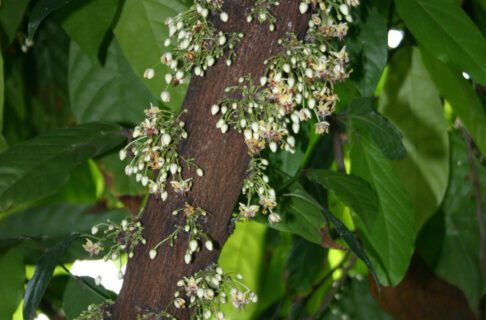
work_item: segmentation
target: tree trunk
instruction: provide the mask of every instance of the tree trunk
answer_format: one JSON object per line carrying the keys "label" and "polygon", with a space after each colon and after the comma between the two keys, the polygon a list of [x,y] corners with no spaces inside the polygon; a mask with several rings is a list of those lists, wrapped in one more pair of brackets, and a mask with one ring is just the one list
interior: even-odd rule
{"label": "tree trunk", "polygon": [[[204,170],[204,177],[193,177],[193,189],[184,197],[171,193],[166,202],[150,197],[142,219],[148,244],[137,248],[134,257],[129,260],[123,286],[114,308],[114,319],[136,319],[139,308],[149,308],[155,311],[163,308],[173,300],[173,295],[177,288],[176,283],[181,278],[192,274],[216,261],[230,232],[229,226],[233,209],[240,193],[247,166],[250,159],[242,136],[233,130],[223,135],[215,126],[218,117],[212,117],[210,111],[211,105],[218,102],[224,95],[225,88],[236,84],[241,76],[250,74],[256,82],[265,70],[264,61],[279,52],[282,48],[277,42],[288,32],[296,32],[302,37],[307,27],[308,16],[299,14],[299,0],[281,0],[280,5],[272,10],[277,19],[276,32],[268,32],[268,24],[246,23],[246,17],[254,1],[244,0],[226,0],[224,10],[229,13],[230,21],[222,24],[217,17],[213,20],[217,27],[224,31],[233,32],[241,32],[245,35],[237,49],[237,56],[231,67],[227,67],[222,58],[216,65],[209,69],[204,78],[193,77],[182,108],[188,110],[184,117],[189,137],[180,147],[180,152],[184,157],[196,159],[196,163]],[[211,252],[204,250],[196,254],[194,261],[188,265],[184,263],[184,256],[188,238],[180,237],[173,248],[168,244],[159,247],[157,258],[151,262],[149,258],[149,251],[154,245],[173,231],[175,222],[171,213],[174,209],[181,208],[186,201],[209,212],[206,228],[215,244],[215,250]],[[190,315],[189,310],[175,310],[171,306],[171,311],[180,319],[188,319]],[[190,177],[193,172],[185,172],[185,178]]]}

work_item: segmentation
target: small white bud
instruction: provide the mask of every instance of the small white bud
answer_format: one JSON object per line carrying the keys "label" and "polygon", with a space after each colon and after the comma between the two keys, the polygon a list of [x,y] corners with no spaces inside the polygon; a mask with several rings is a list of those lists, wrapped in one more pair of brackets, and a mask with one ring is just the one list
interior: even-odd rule
{"label": "small white bud", "polygon": [[149,80],[153,78],[155,76],[155,72],[154,69],[150,68],[147,68],[144,72],[144,78],[149,79]]}
{"label": "small white bud", "polygon": [[165,102],[169,102],[170,100],[170,96],[169,92],[165,91],[163,91],[160,96],[162,101]]}
{"label": "small white bud", "polygon": [[208,251],[212,251],[214,247],[213,246],[213,242],[211,240],[208,240],[205,242],[205,246]]}
{"label": "small white bud", "polygon": [[170,163],[169,169],[171,173],[172,175],[173,173],[173,175],[177,173],[178,167],[178,165],[174,163],[172,163],[171,165]]}
{"label": "small white bud", "polygon": [[149,255],[150,259],[153,260],[154,260],[157,255],[157,251],[155,249],[151,249],[153,250],[150,250]]}
{"label": "small white bud", "polygon": [[196,252],[198,250],[199,246],[197,241],[195,240],[191,240],[189,244],[190,251],[192,252]]}
{"label": "small white bud", "polygon": [[229,20],[229,17],[227,13],[226,12],[222,12],[220,15],[220,17],[221,21],[226,22]]}
{"label": "small white bud", "polygon": [[168,193],[165,191],[161,193],[161,197],[162,201],[166,201],[168,197]]}
{"label": "small white bud", "polygon": [[345,4],[341,4],[339,7],[339,9],[344,16],[350,15],[349,14],[349,7]]}
{"label": "small white bud", "polygon": [[126,158],[127,154],[127,151],[125,149],[121,149],[123,150],[120,150],[119,155],[120,160],[122,161]]}
{"label": "small white bud", "polygon": [[283,67],[283,71],[287,73],[291,72],[290,71],[290,65],[288,64],[284,64]]}
{"label": "small white bud", "polygon": [[264,76],[260,78],[260,84],[263,86],[267,84],[268,78]]}
{"label": "small white bud", "polygon": [[92,235],[96,235],[98,232],[99,231],[97,227],[95,226],[94,225],[91,229],[91,233]]}
{"label": "small white bud", "polygon": [[212,56],[208,56],[206,59],[207,66],[210,67],[214,65],[215,61],[214,57]]}
{"label": "small white bud", "polygon": [[227,39],[225,39],[227,38],[223,35],[219,37],[218,40],[219,45],[221,45],[221,46],[225,44]]}
{"label": "small white bud", "polygon": [[184,76],[184,72],[180,70],[176,72],[176,79],[181,80],[182,80]]}
{"label": "small white bud", "polygon": [[165,80],[167,84],[170,84],[171,83],[173,79],[172,74],[169,73],[165,75]]}
{"label": "small white bud", "polygon": [[196,171],[197,175],[200,177],[202,177],[204,174],[203,170],[200,168],[199,167]]}
{"label": "small white bud", "polygon": [[229,128],[229,127],[226,123],[221,126],[221,131],[223,134],[227,132]]}
{"label": "small white bud", "polygon": [[190,264],[192,260],[192,256],[190,254],[186,254],[184,257],[184,260],[186,264]]}
{"label": "small white bud", "polygon": [[161,138],[161,142],[163,146],[168,146],[170,144],[171,140],[171,136],[169,134],[165,133],[166,134],[163,134]]}
{"label": "small white bud", "polygon": [[301,2],[299,6],[299,10],[301,14],[305,14],[307,12],[308,8],[308,4],[304,2]]}
{"label": "small white bud", "polygon": [[218,113],[220,109],[218,105],[214,104],[211,108],[211,113],[213,116],[217,114]]}
{"label": "small white bud", "polygon": [[149,180],[148,177],[144,176],[143,176],[141,180],[141,182],[143,186],[147,186]]}
{"label": "small white bud", "polygon": [[277,142],[273,142],[273,140],[269,145],[270,149],[272,152],[276,152],[278,147],[276,143]]}
{"label": "small white bud", "polygon": [[164,46],[166,47],[170,46],[171,42],[171,41],[169,38],[164,41]]}

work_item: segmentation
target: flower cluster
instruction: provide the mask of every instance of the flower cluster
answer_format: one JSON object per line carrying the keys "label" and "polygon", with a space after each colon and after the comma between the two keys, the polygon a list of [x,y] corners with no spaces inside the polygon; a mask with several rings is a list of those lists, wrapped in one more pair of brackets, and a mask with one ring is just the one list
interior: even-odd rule
{"label": "flower cluster", "polygon": [[318,9],[324,14],[329,17],[335,16],[339,20],[345,20],[349,22],[353,22],[350,12],[350,7],[355,7],[359,5],[359,0],[305,0],[300,3],[299,9],[302,14],[306,13],[309,9],[310,5],[312,10]]}
{"label": "flower cluster", "polygon": [[[279,146],[288,151],[293,153],[295,145],[295,138],[290,136],[290,132],[287,128],[291,120],[280,106],[274,99],[269,97],[270,92],[266,89],[267,82],[266,78],[262,78],[261,84],[254,84],[249,76],[239,78],[240,86],[227,87],[226,91],[231,97],[225,99],[219,104],[212,105],[211,112],[213,115],[222,114],[216,125],[224,134],[228,131],[230,126],[239,132],[244,134],[245,142],[248,147],[250,155],[257,155],[268,146],[275,153]],[[283,95],[275,98],[282,100],[287,98]]]}
{"label": "flower cluster", "polygon": [[225,315],[221,310],[221,305],[230,301],[235,308],[240,309],[248,304],[257,302],[257,295],[241,282],[243,277],[239,274],[234,277],[227,273],[224,273],[223,269],[216,265],[212,265],[207,268],[200,271],[189,277],[185,277],[176,284],[181,288],[175,294],[174,306],[179,309],[187,307],[194,308],[194,312],[192,319],[200,320],[201,319],[209,319],[212,317],[217,320],[221,320],[225,319]]}
{"label": "flower cluster", "polygon": [[198,176],[203,176],[203,170],[196,165],[192,159],[186,159],[177,152],[177,148],[183,139],[187,139],[187,133],[184,128],[185,124],[180,119],[180,115],[176,117],[173,113],[153,106],[149,109],[145,110],[146,119],[133,130],[133,141],[120,151],[120,159],[124,160],[128,155],[133,156],[130,162],[125,168],[125,172],[128,176],[135,175],[137,180],[144,186],[149,186],[150,193],[159,195],[164,202],[168,196],[168,182],[176,194],[185,194],[192,188],[192,179],[184,179],[182,175],[182,164],[185,164],[187,168],[191,168],[195,169]]}
{"label": "flower cluster", "polygon": [[247,15],[247,22],[250,23],[255,19],[261,24],[262,24],[268,21],[269,23],[269,30],[274,32],[275,28],[276,18],[272,15],[271,10],[271,6],[279,6],[279,0],[256,0],[254,5],[252,7],[250,14]]}
{"label": "flower cluster", "polygon": [[[261,206],[263,214],[268,214],[268,220],[271,224],[280,222],[280,216],[272,210],[277,206],[276,197],[276,193],[274,189],[270,187],[268,176],[264,173],[269,163],[266,159],[260,158],[252,158],[247,171],[247,176],[244,182],[242,192],[247,197],[247,204],[239,203],[239,214],[240,218],[247,219],[253,218],[260,209]],[[258,196],[258,205],[254,204],[253,198]]]}
{"label": "flower cluster", "polygon": [[[161,92],[161,98],[163,102],[170,102],[170,95],[167,89],[169,85],[176,86],[184,82],[185,77],[193,72],[197,76],[204,76],[207,69],[215,64],[217,60],[224,56],[227,52],[226,61],[227,66],[231,65],[236,54],[235,47],[244,35],[240,33],[225,33],[216,29],[212,22],[207,19],[209,14],[219,13],[222,21],[228,21],[228,17],[227,13],[222,11],[223,0],[198,0],[188,11],[184,12],[173,18],[170,18],[165,22],[169,29],[169,38],[165,40],[164,45],[167,47],[172,46],[172,50],[162,55],[161,62],[170,68],[170,72],[165,75],[166,86],[165,90]],[[144,77],[150,79],[154,77],[155,73],[153,69],[149,68],[144,72]]]}
{"label": "flower cluster", "polygon": [[[145,244],[146,242],[142,235],[143,227],[140,221],[131,219],[127,220],[122,220],[121,224],[117,224],[109,220],[104,223],[98,224],[92,227],[91,234],[87,239],[83,247],[91,256],[95,256],[106,250],[102,244],[109,241],[114,244],[108,249],[104,256],[105,260],[113,259],[114,260],[120,257],[123,252],[128,253],[129,257],[133,256],[135,248],[138,244]],[[91,239],[95,240],[94,243]]]}
{"label": "flower cluster", "polygon": [[187,265],[193,260],[193,255],[202,249],[202,243],[207,250],[212,251],[214,247],[213,242],[205,231],[199,221],[207,216],[207,212],[201,208],[195,207],[186,202],[184,207],[173,211],[174,216],[182,215],[183,221],[184,221],[183,225],[176,225],[174,230],[168,237],[161,241],[150,250],[149,254],[152,261],[157,255],[157,248],[167,241],[169,241],[172,247],[181,233],[187,233],[189,238],[184,260]]}
{"label": "flower cluster", "polygon": [[114,302],[110,300],[108,300],[103,303],[99,305],[97,305],[93,304],[88,306],[87,310],[83,311],[75,320],[104,320],[111,319],[112,317],[112,308],[114,304]]}

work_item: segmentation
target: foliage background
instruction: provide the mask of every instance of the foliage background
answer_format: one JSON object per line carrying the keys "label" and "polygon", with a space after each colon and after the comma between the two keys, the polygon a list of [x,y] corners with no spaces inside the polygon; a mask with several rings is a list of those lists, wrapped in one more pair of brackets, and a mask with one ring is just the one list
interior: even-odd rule
{"label": "foliage background", "polygon": [[[486,291],[485,261],[479,261],[486,239],[480,239],[480,227],[486,208],[486,59],[486,2],[482,0],[364,0],[346,43],[353,63],[353,80],[339,86],[340,101],[331,135],[320,139],[307,129],[300,136],[297,153],[272,155],[271,180],[280,186],[282,223],[271,227],[260,221],[241,224],[225,246],[219,262],[228,270],[241,272],[259,295],[259,304],[232,316],[236,319],[302,318],[335,319],[345,314],[354,319],[389,319],[370,295],[366,265],[347,250],[331,248],[323,235],[330,234],[332,247],[348,247],[360,257],[369,257],[378,281],[385,286],[396,286],[404,278],[413,255],[419,256],[436,275],[461,289],[471,308],[478,316],[480,302]],[[91,225],[109,218],[115,220],[139,209],[146,193],[124,174],[116,153],[125,141],[126,130],[143,119],[143,110],[151,102],[162,105],[158,98],[165,67],[158,64],[167,34],[163,20],[186,9],[191,1],[173,0],[2,0],[0,8],[1,45],[0,76],[0,319],[32,318],[38,310],[52,318],[74,318],[89,304],[111,293],[99,287],[93,291],[93,279],[76,280],[66,272],[75,260],[88,258],[80,248],[80,240],[70,236],[71,232],[88,232]],[[387,47],[389,30],[400,30],[405,38],[396,49]],[[185,94],[185,87],[172,92],[173,102],[166,108],[178,109]],[[149,82],[142,78],[145,68],[154,66],[157,78]],[[330,211],[325,215],[310,202],[316,202]],[[342,147],[344,158],[335,156]],[[341,286],[337,294],[333,282]],[[344,162],[347,174],[340,170]],[[25,45],[32,38],[34,46]]]}

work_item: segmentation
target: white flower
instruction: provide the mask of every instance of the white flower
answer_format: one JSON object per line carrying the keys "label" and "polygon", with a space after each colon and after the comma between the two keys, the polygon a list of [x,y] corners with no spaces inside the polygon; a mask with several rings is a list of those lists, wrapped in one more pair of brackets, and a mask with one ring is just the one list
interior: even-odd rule
{"label": "white flower", "polygon": [[165,102],[169,102],[170,100],[170,96],[169,92],[165,91],[163,91],[160,96],[162,101]]}
{"label": "white flower", "polygon": [[308,8],[308,4],[304,2],[301,2],[299,6],[299,10],[301,14],[305,14],[307,12]]}
{"label": "white flower", "polygon": [[229,17],[227,13],[226,12],[222,12],[220,15],[220,17],[221,21],[226,22],[229,20]]}
{"label": "white flower", "polygon": [[154,69],[150,68],[147,68],[144,72],[144,78],[148,79],[152,79],[155,75],[155,73]]}
{"label": "white flower", "polygon": [[272,224],[280,222],[281,218],[277,213],[273,213],[273,212],[269,215],[268,220],[270,224]]}
{"label": "white flower", "polygon": [[150,259],[153,260],[154,260],[157,255],[157,251],[155,249],[151,249],[153,250],[150,250],[149,255]]}

